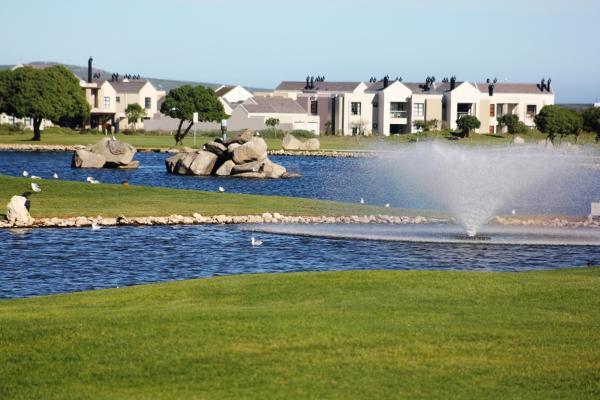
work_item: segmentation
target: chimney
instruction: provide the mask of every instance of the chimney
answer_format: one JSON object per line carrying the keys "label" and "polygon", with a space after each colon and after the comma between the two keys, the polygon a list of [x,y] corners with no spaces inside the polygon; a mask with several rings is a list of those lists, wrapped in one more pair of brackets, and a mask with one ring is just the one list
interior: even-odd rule
{"label": "chimney", "polygon": [[492,81],[488,78],[487,80],[488,86],[488,92],[489,96],[493,96],[495,83],[497,83],[497,78],[493,78],[495,79]]}
{"label": "chimney", "polygon": [[450,80],[450,91],[454,90],[456,86],[456,76],[452,76]]}
{"label": "chimney", "polygon": [[383,87],[386,88],[389,86],[389,77],[386,75],[383,80]]}
{"label": "chimney", "polygon": [[551,78],[548,78],[546,86],[548,92],[552,91],[551,90]]}
{"label": "chimney", "polygon": [[88,61],[88,83],[92,83],[92,67],[93,59],[91,56]]}

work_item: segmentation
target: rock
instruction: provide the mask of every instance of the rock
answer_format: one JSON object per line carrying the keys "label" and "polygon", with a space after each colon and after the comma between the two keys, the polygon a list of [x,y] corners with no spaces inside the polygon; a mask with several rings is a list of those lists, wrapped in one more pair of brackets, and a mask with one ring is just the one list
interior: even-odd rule
{"label": "rock", "polygon": [[301,146],[302,146],[302,142],[292,135],[288,133],[284,136],[282,143],[282,146],[284,150],[300,150]]}
{"label": "rock", "polygon": [[23,196],[14,195],[6,206],[6,217],[9,222],[13,224],[19,223],[20,224],[29,224],[33,222],[33,218],[30,216],[29,212],[26,207],[27,198]]}
{"label": "rock", "polygon": [[513,144],[525,144],[525,139],[519,136],[515,136],[513,140]]}
{"label": "rock", "polygon": [[204,146],[204,150],[208,151],[220,157],[225,153],[227,152],[228,148],[224,145],[220,143],[216,142],[209,142],[211,143],[206,143]]}
{"label": "rock", "polygon": [[119,141],[106,137],[101,140],[92,146],[91,151],[93,153],[101,155],[105,158],[107,163],[126,165],[132,161],[136,151],[134,147],[127,143]]}
{"label": "rock", "polygon": [[227,149],[228,153],[233,154],[234,150],[239,147],[242,146],[238,143],[232,143],[228,145]]}
{"label": "rock", "polygon": [[283,150],[296,150],[311,151],[315,151],[320,149],[320,143],[319,139],[315,138],[311,138],[304,142],[304,143],[299,140],[289,133],[284,136],[282,143]]}
{"label": "rock", "polygon": [[231,173],[232,169],[236,164],[232,161],[234,160],[227,160],[216,170],[215,174],[218,176],[229,176]]}
{"label": "rock", "polygon": [[217,161],[218,157],[217,155],[208,151],[203,151],[195,155],[194,159],[189,168],[188,174],[199,176],[206,176],[210,175]]}
{"label": "rock", "polygon": [[191,175],[191,166],[195,159],[197,155],[194,151],[189,153],[182,153],[181,152],[182,156],[178,162],[174,171],[176,174],[185,175]]}
{"label": "rock", "polygon": [[72,167],[79,168],[103,168],[106,162],[106,160],[104,156],[100,154],[96,154],[83,149],[79,149],[74,152],[72,160]]}
{"label": "rock", "polygon": [[236,177],[252,179],[262,179],[266,178],[266,175],[264,173],[260,172],[243,172],[245,173],[241,173],[234,175]]}
{"label": "rock", "polygon": [[261,170],[263,166],[263,165],[268,158],[266,158],[263,160],[250,162],[233,166],[231,170],[231,174],[237,174],[247,172],[262,172]]}
{"label": "rock", "polygon": [[301,174],[293,172],[286,172],[280,177],[286,179],[298,178],[302,176]]}
{"label": "rock", "polygon": [[262,166],[262,172],[264,172],[267,178],[276,179],[280,178],[287,172],[285,168],[279,164],[273,163],[270,159],[266,158]]}
{"label": "rock", "polygon": [[172,156],[166,159],[165,162],[166,168],[168,173],[177,173],[174,171],[176,171],[178,164],[180,161],[185,155],[185,153],[177,153]]}
{"label": "rock", "polygon": [[253,135],[252,131],[248,129],[245,129],[241,131],[236,133],[232,138],[224,142],[225,145],[229,146],[229,145],[234,143],[243,144],[248,142],[252,140],[254,136]]}
{"label": "rock", "polygon": [[135,169],[139,168],[140,163],[138,160],[134,160],[129,163],[130,164],[116,166],[119,169]]}
{"label": "rock", "polygon": [[315,151],[320,149],[320,143],[319,139],[315,138],[310,138],[302,144],[302,150]]}
{"label": "rock", "polygon": [[233,154],[233,159],[236,164],[243,164],[251,161],[255,161],[262,160],[267,157],[267,145],[263,138],[254,138],[249,141],[234,149]]}

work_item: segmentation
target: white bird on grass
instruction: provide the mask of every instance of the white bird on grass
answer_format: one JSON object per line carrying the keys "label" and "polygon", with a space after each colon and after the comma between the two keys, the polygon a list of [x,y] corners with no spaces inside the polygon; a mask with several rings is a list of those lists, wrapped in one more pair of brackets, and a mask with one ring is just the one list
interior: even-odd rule
{"label": "white bird on grass", "polygon": [[33,179],[43,179],[40,177],[35,175],[31,175],[30,178]]}
{"label": "white bird on grass", "polygon": [[390,206],[389,202],[388,204],[387,202],[385,205],[386,208],[389,208]]}
{"label": "white bird on grass", "polygon": [[94,179],[93,177],[89,176],[85,180],[91,184],[97,184],[101,183],[99,181]]}
{"label": "white bird on grass", "polygon": [[264,241],[260,240],[255,239],[252,235],[251,240],[251,245],[254,246],[260,246],[264,243],[262,242]]}
{"label": "white bird on grass", "polygon": [[28,177],[29,176],[29,172],[25,170],[22,172],[22,176],[24,177]]}
{"label": "white bird on grass", "polygon": [[42,190],[38,184],[32,182],[31,185],[32,190],[35,192],[41,192]]}
{"label": "white bird on grass", "polygon": [[53,176],[54,179],[58,179],[59,177],[57,173],[54,173]]}
{"label": "white bird on grass", "polygon": [[360,200],[360,204],[365,204],[365,202],[364,198],[361,197]]}
{"label": "white bird on grass", "polygon": [[515,215],[516,214],[516,210],[514,208],[511,212],[512,215]]}
{"label": "white bird on grass", "polygon": [[101,228],[100,225],[99,225],[95,222],[93,222],[91,226],[92,230],[99,230]]}
{"label": "white bird on grass", "polygon": [[225,188],[224,188],[221,186],[219,186],[218,189],[219,192],[225,192]]}

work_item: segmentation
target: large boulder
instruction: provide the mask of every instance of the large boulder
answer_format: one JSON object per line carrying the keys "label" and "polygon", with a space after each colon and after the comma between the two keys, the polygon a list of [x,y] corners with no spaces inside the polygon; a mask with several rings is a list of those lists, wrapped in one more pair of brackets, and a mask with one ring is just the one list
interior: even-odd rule
{"label": "large boulder", "polygon": [[227,160],[216,170],[215,174],[218,176],[229,176],[231,173],[232,169],[236,164],[232,161],[234,160]]}
{"label": "large boulder", "polygon": [[273,162],[267,158],[264,162],[262,166],[262,171],[267,178],[276,179],[282,178],[286,172],[286,168],[281,165],[277,164]]}
{"label": "large boulder", "polygon": [[117,165],[116,168],[121,169],[135,169],[139,168],[140,163],[138,160],[134,160],[129,163],[130,164],[122,165]]}
{"label": "large boulder", "polygon": [[127,143],[119,141],[106,137],[101,140],[92,146],[90,150],[93,153],[102,155],[106,159],[106,163],[121,165],[127,165],[132,161],[136,151],[134,147]]}
{"label": "large boulder", "polygon": [[267,145],[264,139],[255,137],[249,141],[234,149],[233,154],[233,161],[237,164],[242,164],[253,161],[257,161],[262,160],[267,157]]}
{"label": "large boulder", "polygon": [[227,152],[228,148],[224,144],[214,141],[215,142],[206,143],[204,146],[204,150],[208,151],[220,157]]}
{"label": "large boulder", "polygon": [[304,142],[302,142],[291,134],[287,133],[284,137],[282,143],[282,148],[285,150],[303,150],[314,151],[320,149],[320,143],[319,139],[315,138],[311,138]]}
{"label": "large boulder", "polygon": [[254,161],[242,164],[236,165],[233,166],[231,170],[231,174],[237,174],[247,172],[259,172],[262,168],[263,164],[268,158],[263,159],[265,160]]}
{"label": "large boulder", "polygon": [[73,155],[72,162],[72,167],[79,168],[103,168],[106,162],[106,160],[104,156],[100,154],[96,154],[84,149],[76,149]]}
{"label": "large boulder", "polygon": [[179,153],[166,159],[165,161],[167,172],[182,175],[190,175],[207,176],[211,174],[218,158],[217,155],[207,151],[199,151],[201,152]]}
{"label": "large boulder", "polygon": [[233,133],[233,137],[223,142],[226,146],[228,146],[233,143],[243,144],[248,142],[252,140],[254,136],[251,130],[247,129],[245,129],[241,131],[234,134]]}
{"label": "large boulder", "polygon": [[27,197],[14,195],[6,206],[6,217],[9,222],[14,224],[17,223],[28,224],[34,221],[30,214],[26,207]]}

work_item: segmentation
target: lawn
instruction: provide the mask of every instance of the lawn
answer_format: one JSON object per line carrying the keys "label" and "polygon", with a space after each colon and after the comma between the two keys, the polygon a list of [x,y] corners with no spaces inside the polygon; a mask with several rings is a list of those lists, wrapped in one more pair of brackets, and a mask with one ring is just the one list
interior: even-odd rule
{"label": "lawn", "polygon": [[[437,139],[465,145],[499,145],[512,143],[513,135],[472,134],[469,138],[457,140],[449,140],[453,137],[448,131],[418,134],[396,135],[390,137],[372,136],[348,136],[344,137],[330,136],[320,136],[321,149],[327,151],[352,150],[389,149],[396,145],[411,143],[417,141]],[[85,145],[95,143],[104,136],[99,133],[79,133],[65,129],[50,128],[42,134],[42,140],[38,142],[30,142],[31,132],[17,133],[9,133],[6,129],[0,128],[0,143],[17,144],[36,144]],[[132,135],[116,134],[117,139],[131,144],[137,148],[158,148],[165,149],[175,147],[174,138],[169,135],[146,135],[138,134]],[[545,139],[545,135],[535,131],[521,135],[527,142],[536,143]],[[270,138],[266,137],[269,150],[281,150],[281,139]],[[595,134],[586,133],[581,135],[580,140],[582,144],[595,144]],[[196,148],[205,143],[214,140],[214,137],[203,136],[200,132],[197,137]],[[184,140],[184,146],[193,147],[193,138],[191,134]],[[562,141],[573,143],[575,138],[569,137]]]}
{"label": "lawn", "polygon": [[0,395],[1,399],[443,399],[600,399],[600,268],[517,273],[491,273],[432,271],[367,271],[233,276],[25,299],[0,301]]}
{"label": "lawn", "polygon": [[[31,214],[34,218],[51,217],[97,216],[112,217],[123,215],[132,217],[182,215],[189,215],[199,213],[205,216],[216,215],[253,215],[268,212],[278,212],[285,215],[317,216],[368,215],[386,214],[384,215],[429,216],[441,215],[427,210],[386,208],[365,205],[291,197],[253,195],[230,193],[223,193],[138,186],[127,186],[111,184],[103,184],[93,185],[85,183],[54,180],[41,180],[36,181],[42,188],[42,193],[34,193],[31,197]],[[7,204],[12,196],[30,190],[31,179],[4,176],[0,175],[0,205]],[[0,217],[4,211],[0,209]]]}

